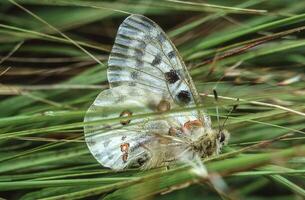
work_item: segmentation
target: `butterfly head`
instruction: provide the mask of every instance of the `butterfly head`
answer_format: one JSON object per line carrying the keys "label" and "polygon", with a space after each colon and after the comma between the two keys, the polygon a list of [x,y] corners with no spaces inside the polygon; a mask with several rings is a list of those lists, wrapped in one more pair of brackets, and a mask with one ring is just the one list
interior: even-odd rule
{"label": "butterfly head", "polygon": [[218,142],[221,147],[224,145],[226,145],[228,142],[230,137],[230,133],[226,130],[224,129],[220,129],[222,130],[217,130],[217,138]]}

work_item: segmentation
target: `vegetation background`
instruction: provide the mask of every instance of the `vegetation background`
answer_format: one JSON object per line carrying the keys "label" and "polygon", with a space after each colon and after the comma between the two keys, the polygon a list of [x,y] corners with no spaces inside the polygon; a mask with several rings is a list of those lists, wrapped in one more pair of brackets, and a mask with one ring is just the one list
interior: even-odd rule
{"label": "vegetation background", "polygon": [[[305,1],[291,0],[237,0],[233,1],[217,0],[212,1],[142,0],[99,1],[73,0],[1,0],[0,5],[0,152],[0,199],[42,199],[46,200],[65,199],[167,199],[253,199],[257,200],[270,198],[281,199],[305,199],[305,145],[304,141],[305,121],[305,76],[305,39],[304,35],[305,23]],[[107,59],[119,25],[130,13],[144,14],[160,25],[174,42],[189,68],[196,85],[203,98],[216,127],[215,107],[218,105],[222,124],[232,106],[238,104],[237,109],[230,115],[225,127],[233,134],[230,143],[221,155],[214,158],[209,158],[205,163],[210,173],[208,178],[203,179],[195,175],[188,166],[179,166],[166,170],[162,168],[146,171],[129,170],[125,172],[115,173],[99,165],[89,152],[83,138],[83,115],[100,91],[108,87],[106,73]],[[221,175],[228,187],[225,191],[218,188]],[[217,102],[213,97],[212,89],[216,89],[219,96]]]}

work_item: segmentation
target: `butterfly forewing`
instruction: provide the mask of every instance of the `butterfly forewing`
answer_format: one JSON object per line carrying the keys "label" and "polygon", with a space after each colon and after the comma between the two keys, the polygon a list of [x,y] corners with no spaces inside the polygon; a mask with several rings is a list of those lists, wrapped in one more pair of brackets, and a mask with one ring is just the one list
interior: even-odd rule
{"label": "butterfly forewing", "polygon": [[127,84],[132,85],[136,83],[144,85],[152,90],[164,93],[162,95],[170,95],[177,104],[190,104],[194,103],[194,97],[197,93],[193,86],[191,81],[188,76],[185,66],[176,49],[158,25],[144,16],[136,15],[132,15],[125,19],[119,28],[115,42],[109,59],[108,78],[110,85],[115,86],[123,84]]}

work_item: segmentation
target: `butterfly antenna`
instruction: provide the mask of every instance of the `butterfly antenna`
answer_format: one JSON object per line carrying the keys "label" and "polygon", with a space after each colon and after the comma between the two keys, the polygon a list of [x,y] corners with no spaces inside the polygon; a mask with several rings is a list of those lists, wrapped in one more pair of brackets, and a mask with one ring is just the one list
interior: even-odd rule
{"label": "butterfly antenna", "polygon": [[[223,80],[226,75],[225,72],[217,81],[213,89],[214,98],[215,98],[217,104],[216,107],[216,113],[218,126],[218,130],[220,130],[220,125],[221,127],[220,123],[219,114],[218,99],[218,95],[216,89],[219,83]],[[216,53],[216,55],[214,57],[212,64],[212,66],[208,75],[210,75],[214,72],[216,68],[216,64],[218,56],[218,53]]]}
{"label": "butterfly antenna", "polygon": [[213,90],[214,97],[217,104],[216,107],[216,112],[218,127],[220,131],[220,121],[219,116],[218,101],[218,95],[215,88]]}
{"label": "butterfly antenna", "polygon": [[[228,119],[232,112],[236,110],[238,106],[238,104],[235,104],[229,112],[226,117],[221,128],[221,129],[218,130],[224,130],[225,125]],[[239,102],[239,98],[237,98],[237,102]]]}

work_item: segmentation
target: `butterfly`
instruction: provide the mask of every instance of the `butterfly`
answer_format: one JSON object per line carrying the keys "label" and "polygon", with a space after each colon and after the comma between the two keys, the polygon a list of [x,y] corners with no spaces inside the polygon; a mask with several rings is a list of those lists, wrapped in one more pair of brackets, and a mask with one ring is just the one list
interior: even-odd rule
{"label": "butterfly", "polygon": [[[119,27],[115,41],[108,62],[107,76],[111,88],[100,93],[86,113],[84,121],[91,122],[102,120],[103,124],[88,125],[84,127],[85,138],[88,148],[97,161],[102,165],[117,171],[136,167],[142,169],[146,169],[169,165],[179,162],[192,161],[195,157],[204,158],[220,153],[222,146],[226,144],[229,138],[229,133],[224,130],[216,130],[212,128],[210,118],[204,110],[196,108],[201,104],[201,100],[185,65],[176,48],[164,32],[156,23],[144,16],[135,14],[126,18]],[[181,112],[172,112],[179,109]]]}

